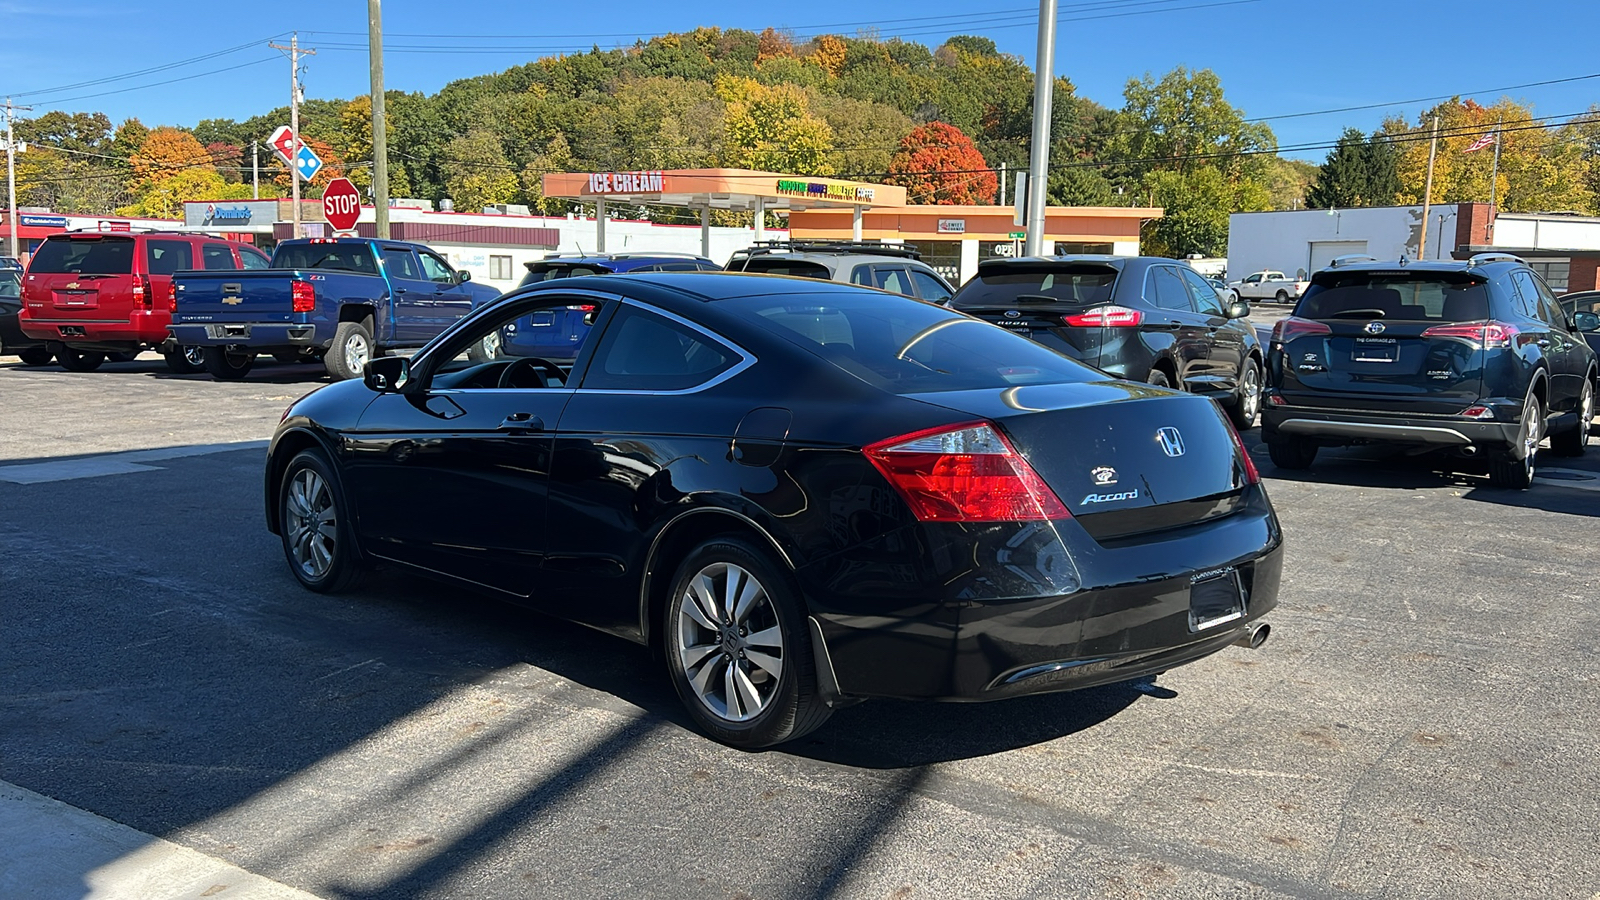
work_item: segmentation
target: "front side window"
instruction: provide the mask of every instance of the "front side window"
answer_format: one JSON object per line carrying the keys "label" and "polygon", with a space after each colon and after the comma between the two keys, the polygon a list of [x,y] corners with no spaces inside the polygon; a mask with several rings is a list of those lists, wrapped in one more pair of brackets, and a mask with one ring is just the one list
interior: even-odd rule
{"label": "front side window", "polygon": [[420,251],[419,255],[425,279],[437,283],[454,284],[456,281],[453,270],[440,258],[430,253]]}
{"label": "front side window", "polygon": [[1159,308],[1175,311],[1192,311],[1192,301],[1188,291],[1177,271],[1169,266],[1158,266],[1152,268],[1147,272],[1144,296],[1147,301]]}
{"label": "front side window", "polygon": [[203,268],[207,270],[233,270],[237,268],[235,264],[232,250],[228,245],[207,243],[201,246]]}
{"label": "front side window", "polygon": [[911,276],[921,297],[931,302],[942,303],[949,299],[951,295],[950,289],[939,279],[930,273],[917,269],[911,269]]}
{"label": "front side window", "polygon": [[686,390],[703,384],[740,361],[736,353],[705,335],[680,323],[631,306],[623,305],[607,328],[583,379],[583,389],[657,392]]}
{"label": "front side window", "polygon": [[[429,384],[433,389],[562,388],[572,364],[595,337],[595,329],[590,327],[606,304],[595,299],[547,296],[495,306],[493,313],[461,328],[446,333],[424,351],[433,361]],[[559,347],[551,343],[551,338],[530,328],[532,322],[559,319],[583,324],[574,333],[569,344],[564,339]]]}
{"label": "front side window", "polygon": [[1178,272],[1190,290],[1195,309],[1203,314],[1225,318],[1226,314],[1215,288],[1203,278],[1191,270],[1179,268]]}
{"label": "front side window", "polygon": [[[179,240],[146,239],[146,255],[147,273],[151,275],[172,275],[175,271],[193,269],[193,250],[189,241]],[[232,269],[231,256],[228,268]]]}

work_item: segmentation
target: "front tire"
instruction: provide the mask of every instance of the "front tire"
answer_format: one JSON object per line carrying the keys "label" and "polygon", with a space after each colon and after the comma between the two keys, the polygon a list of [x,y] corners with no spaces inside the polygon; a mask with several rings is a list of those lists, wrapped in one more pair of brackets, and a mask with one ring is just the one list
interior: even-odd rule
{"label": "front tire", "polygon": [[82,352],[69,348],[64,348],[55,354],[57,362],[68,371],[77,372],[89,372],[98,369],[106,360],[106,354],[94,351],[86,351]]}
{"label": "front tire", "polygon": [[295,577],[307,589],[320,593],[333,593],[349,589],[365,570],[355,547],[347,506],[340,483],[331,465],[319,450],[306,450],[295,456],[285,470],[279,492],[279,527],[285,556]]}
{"label": "front tire", "polygon": [[1556,455],[1570,457],[1582,456],[1586,450],[1594,419],[1595,397],[1593,378],[1586,378],[1575,412],[1578,418],[1576,426],[1563,432],[1552,434],[1550,440],[1551,450]]}
{"label": "front tire", "polygon": [[17,355],[23,365],[34,367],[45,366],[49,364],[55,355],[45,347],[34,347],[19,351]]}
{"label": "front tire", "polygon": [[742,750],[768,747],[803,736],[823,724],[831,712],[818,694],[810,637],[799,593],[788,574],[767,553],[740,538],[718,538],[700,545],[685,558],[674,578],[662,630],[670,679],[690,715],[709,736]]}
{"label": "front tire", "polygon": [[1260,367],[1253,357],[1247,357],[1241,371],[1234,402],[1228,410],[1230,420],[1238,431],[1242,432],[1252,427],[1255,423],[1259,412],[1262,392]]}
{"label": "front tire", "polygon": [[1164,370],[1157,368],[1152,368],[1147,376],[1147,383],[1159,387],[1168,388],[1172,387],[1171,381]]}
{"label": "front tire", "polygon": [[1276,467],[1288,470],[1302,470],[1310,468],[1319,450],[1319,445],[1313,440],[1295,435],[1277,434],[1267,440],[1269,456]]}
{"label": "front tire", "polygon": [[325,355],[324,362],[328,374],[336,380],[346,380],[362,377],[365,364],[376,355],[373,348],[371,331],[364,322],[342,322],[337,326],[332,343]]}
{"label": "front tire", "polygon": [[235,381],[243,379],[253,367],[255,355],[247,351],[230,350],[226,347],[205,347],[203,354],[204,368],[217,381]]}
{"label": "front tire", "polygon": [[192,346],[180,346],[163,353],[163,357],[168,368],[173,374],[195,374],[205,371],[205,356],[203,348]]}

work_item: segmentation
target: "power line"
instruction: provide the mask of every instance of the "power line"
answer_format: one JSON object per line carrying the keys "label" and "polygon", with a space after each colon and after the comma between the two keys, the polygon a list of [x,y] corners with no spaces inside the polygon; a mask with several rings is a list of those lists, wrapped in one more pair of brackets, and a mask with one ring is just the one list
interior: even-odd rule
{"label": "power line", "polygon": [[242,69],[274,61],[274,58],[264,58],[249,62],[213,70],[161,81],[108,91],[38,102],[44,102],[54,106],[76,101],[119,94],[173,84]]}
{"label": "power line", "polygon": [[16,92],[14,96],[23,97],[62,92],[118,81],[135,78],[205,61],[259,46],[267,41],[280,37],[285,33],[280,33],[261,39],[167,64],[92,80],[23,92]]}

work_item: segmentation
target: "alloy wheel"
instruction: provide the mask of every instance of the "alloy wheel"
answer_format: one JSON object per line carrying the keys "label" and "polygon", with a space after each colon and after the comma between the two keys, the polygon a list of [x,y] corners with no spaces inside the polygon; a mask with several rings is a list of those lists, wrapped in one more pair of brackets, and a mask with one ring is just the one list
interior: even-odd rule
{"label": "alloy wheel", "polygon": [[337,546],[337,511],[328,482],[311,468],[301,468],[293,477],[287,490],[285,505],[288,544],[294,565],[307,577],[314,580],[324,577],[332,567]]}
{"label": "alloy wheel", "polygon": [[675,647],[691,692],[712,714],[728,722],[747,722],[768,709],[778,689],[785,663],[783,634],[774,604],[765,587],[750,571],[732,563],[718,562],[705,566],[687,582],[675,628]]}
{"label": "alloy wheel", "polygon": [[1531,482],[1535,469],[1538,446],[1542,438],[1542,419],[1541,406],[1537,397],[1530,394],[1526,401],[1523,416],[1522,464]]}
{"label": "alloy wheel", "polygon": [[499,357],[502,349],[502,338],[500,332],[496,330],[487,335],[482,339],[481,344],[482,352],[485,357],[492,360]]}
{"label": "alloy wheel", "polygon": [[370,348],[367,338],[362,334],[352,332],[346,339],[343,349],[345,363],[348,370],[359,375],[370,357]]}
{"label": "alloy wheel", "polygon": [[1240,417],[1242,421],[1253,422],[1259,411],[1262,391],[1259,370],[1253,363],[1247,362],[1240,390]]}
{"label": "alloy wheel", "polygon": [[184,362],[198,369],[203,368],[204,364],[204,348],[200,346],[192,346],[186,345],[181,348],[181,352]]}

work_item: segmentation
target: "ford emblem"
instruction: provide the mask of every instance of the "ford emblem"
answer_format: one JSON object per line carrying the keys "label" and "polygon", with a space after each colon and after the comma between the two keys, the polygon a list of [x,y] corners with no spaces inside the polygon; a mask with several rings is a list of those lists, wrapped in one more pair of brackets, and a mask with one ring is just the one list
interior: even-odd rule
{"label": "ford emblem", "polygon": [[1004,316],[1008,318],[1017,318],[1021,315],[1020,311],[1016,310],[1009,310],[1004,312]]}

